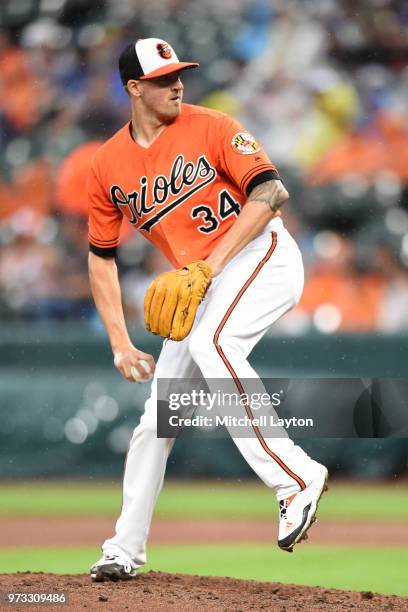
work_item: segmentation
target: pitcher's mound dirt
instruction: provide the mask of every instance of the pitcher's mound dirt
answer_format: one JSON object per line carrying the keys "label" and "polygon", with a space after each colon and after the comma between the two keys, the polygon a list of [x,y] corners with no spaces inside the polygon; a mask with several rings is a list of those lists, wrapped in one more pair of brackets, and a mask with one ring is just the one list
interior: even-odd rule
{"label": "pitcher's mound dirt", "polygon": [[[156,572],[150,572],[138,575],[133,581],[116,583],[91,583],[87,575],[55,575],[36,573],[9,574],[0,576],[0,590],[3,599],[0,605],[1,610],[13,610],[13,612],[90,611],[122,612],[127,611],[166,611],[201,612],[206,610],[228,612],[244,612],[255,610],[278,612],[311,611],[337,612],[390,611],[408,611],[408,600],[400,597],[379,595],[370,592],[362,593],[293,585],[240,580],[218,577],[207,577],[180,575]],[[68,594],[69,600],[68,605],[5,605],[4,598],[6,593],[60,593],[64,591]]]}

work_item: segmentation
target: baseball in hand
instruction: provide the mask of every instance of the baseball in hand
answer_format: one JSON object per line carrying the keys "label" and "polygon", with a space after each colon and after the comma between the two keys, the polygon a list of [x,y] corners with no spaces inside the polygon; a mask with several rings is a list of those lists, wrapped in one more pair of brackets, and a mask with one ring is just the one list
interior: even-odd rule
{"label": "baseball in hand", "polygon": [[[153,374],[150,369],[149,363],[145,360],[141,359],[139,363],[149,375],[148,378],[142,378],[139,373],[137,369],[133,366],[131,366],[131,374],[134,380],[139,383],[147,382],[152,379]],[[117,368],[122,358],[122,353],[115,353],[114,358],[114,363]]]}
{"label": "baseball in hand", "polygon": [[140,383],[147,382],[152,379],[152,375],[149,364],[145,360],[141,359],[139,363],[149,375],[148,378],[142,378],[137,370],[133,365],[131,368],[131,372],[132,376],[136,382]]}

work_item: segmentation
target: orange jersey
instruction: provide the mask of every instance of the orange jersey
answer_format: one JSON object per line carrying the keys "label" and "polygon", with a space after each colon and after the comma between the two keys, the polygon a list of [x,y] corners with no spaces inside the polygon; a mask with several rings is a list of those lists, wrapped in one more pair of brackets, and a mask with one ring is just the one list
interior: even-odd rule
{"label": "orange jersey", "polygon": [[147,149],[136,143],[131,136],[129,122],[97,150],[88,179],[89,223],[89,240],[91,250],[100,255],[110,254],[119,243],[121,221],[125,216],[133,227],[159,248],[176,267],[208,257],[220,239],[235,221],[247,198],[248,188],[271,178],[279,178],[276,169],[252,135],[246,132],[238,122],[225,114],[198,106],[183,104],[181,112],[175,121],[164,129],[157,139]]}

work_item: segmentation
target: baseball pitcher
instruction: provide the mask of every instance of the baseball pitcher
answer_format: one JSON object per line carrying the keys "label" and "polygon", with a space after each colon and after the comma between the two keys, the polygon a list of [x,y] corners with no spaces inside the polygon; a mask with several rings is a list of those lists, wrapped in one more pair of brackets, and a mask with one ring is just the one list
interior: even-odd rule
{"label": "baseball pitcher", "polygon": [[[163,40],[148,38],[130,44],[119,57],[119,72],[131,105],[131,120],[97,150],[88,181],[89,209],[89,269],[92,292],[109,337],[117,369],[129,381],[145,382],[153,376],[150,396],[129,444],[123,483],[123,504],[113,537],[103,542],[103,557],[90,568],[93,581],[131,579],[146,561],[146,542],[155,503],[161,489],[167,460],[175,439],[157,437],[157,378],[228,378],[240,394],[245,392],[245,380],[258,377],[246,358],[265,332],[300,300],[304,279],[302,259],[297,245],[282,223],[279,210],[289,197],[277,171],[257,140],[234,119],[220,112],[183,103],[182,71],[197,67],[198,63],[180,62],[171,46]],[[253,437],[233,439],[240,452],[261,480],[275,491],[280,511],[278,546],[289,552],[303,538],[315,517],[318,502],[326,487],[327,471],[287,437],[265,438],[255,425]],[[115,257],[123,218],[165,254],[175,269],[158,276],[145,295],[145,323],[148,330],[166,339],[156,365],[152,356],[133,346],[124,318]],[[251,405],[242,407],[250,417]]]}

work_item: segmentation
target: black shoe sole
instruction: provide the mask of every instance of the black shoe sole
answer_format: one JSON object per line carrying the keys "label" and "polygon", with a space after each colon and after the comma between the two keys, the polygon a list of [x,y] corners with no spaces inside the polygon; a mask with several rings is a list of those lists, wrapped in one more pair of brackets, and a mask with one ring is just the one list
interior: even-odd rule
{"label": "black shoe sole", "polygon": [[108,564],[103,567],[96,569],[95,573],[91,573],[91,578],[93,582],[103,582],[107,580],[114,582],[123,581],[128,581],[134,579],[136,576],[136,574],[131,574],[124,572],[123,568],[117,564]]}

